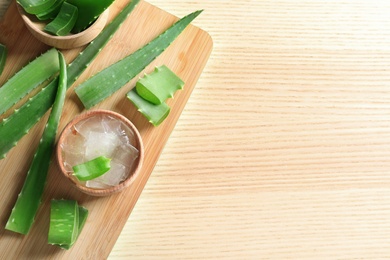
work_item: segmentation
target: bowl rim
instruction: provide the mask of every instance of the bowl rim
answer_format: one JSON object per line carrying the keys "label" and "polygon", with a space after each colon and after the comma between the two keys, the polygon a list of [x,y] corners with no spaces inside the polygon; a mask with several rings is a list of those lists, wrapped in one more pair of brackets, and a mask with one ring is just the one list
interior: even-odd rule
{"label": "bowl rim", "polygon": [[[61,132],[56,145],[56,160],[62,174],[78,189],[87,194],[95,196],[105,196],[113,194],[121,191],[132,184],[141,171],[144,159],[144,147],[141,135],[135,125],[127,118],[121,114],[110,110],[100,109],[94,109],[96,110],[91,110],[76,116],[69,122],[67,124]],[[62,151],[61,145],[64,141],[67,133],[71,128],[72,126],[85,119],[96,115],[108,115],[120,120],[128,127],[133,131],[138,148],[139,152],[139,155],[136,161],[135,169],[133,165],[131,174],[128,178],[119,184],[105,189],[100,189],[90,188],[83,185],[76,181],[66,170],[63,164]]]}

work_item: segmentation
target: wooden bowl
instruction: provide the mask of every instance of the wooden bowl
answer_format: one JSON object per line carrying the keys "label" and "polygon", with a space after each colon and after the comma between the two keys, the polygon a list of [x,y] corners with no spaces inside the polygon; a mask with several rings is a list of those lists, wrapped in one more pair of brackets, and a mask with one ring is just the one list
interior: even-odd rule
{"label": "wooden bowl", "polygon": [[34,15],[27,14],[21,6],[17,3],[17,8],[26,26],[33,36],[42,42],[50,46],[55,47],[59,49],[70,49],[82,46],[87,44],[91,42],[102,31],[106,24],[108,19],[109,13],[109,9],[106,9],[92,25],[85,30],[81,32],[76,34],[72,34],[65,36],[55,36],[47,33],[43,30],[47,23],[47,22],[38,20]]}
{"label": "wooden bowl", "polygon": [[[58,165],[63,175],[79,190],[87,194],[95,196],[107,196],[121,191],[131,185],[141,170],[144,158],[144,148],[141,136],[138,130],[131,121],[122,115],[112,111],[106,110],[91,110],[76,117],[66,125],[60,136],[56,146],[56,156]],[[66,140],[67,136],[75,131],[74,126],[78,123],[94,116],[98,116],[100,115],[104,115],[112,117],[122,122],[128,129],[128,130],[133,132],[134,136],[132,136],[134,145],[134,147],[138,149],[139,153],[137,158],[134,162],[129,174],[126,179],[117,185],[106,188],[95,188],[87,187],[84,182],[79,181],[72,173],[67,170],[64,164],[62,145]]]}

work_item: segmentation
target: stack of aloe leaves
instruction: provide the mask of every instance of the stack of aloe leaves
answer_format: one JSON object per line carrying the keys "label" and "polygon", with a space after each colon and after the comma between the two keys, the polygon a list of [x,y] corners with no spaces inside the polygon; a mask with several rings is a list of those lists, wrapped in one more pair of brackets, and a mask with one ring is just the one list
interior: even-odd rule
{"label": "stack of aloe leaves", "polygon": [[[52,109],[41,139],[35,154],[23,186],[6,225],[6,229],[23,234],[28,234],[41,203],[48,170],[63,106],[65,101],[65,93],[82,73],[93,61],[137,5],[140,0],[132,0],[123,9],[103,30],[68,66],[61,52],[54,49],[50,49],[29,63],[7,81],[0,89],[0,116],[10,109],[23,98],[39,86],[44,85],[35,95],[29,98],[17,109],[10,111],[10,115],[0,122],[0,159],[4,158],[8,152],[41,118],[51,107]],[[150,42],[138,50],[93,76],[75,89],[83,103],[88,104],[87,108],[94,106],[113,94],[141,72],[173,42],[181,33],[202,11],[196,11],[182,18]],[[69,249],[77,238],[86,220],[88,213],[86,209],[77,205],[77,202],[52,200],[52,209],[49,236],[49,243],[58,245],[62,248]],[[56,4],[57,0],[18,0],[20,5],[27,3],[25,10],[30,13],[38,14],[50,6]],[[72,229],[65,232],[69,235],[64,238],[64,230],[58,229],[58,219],[68,214],[72,211],[71,218],[64,218]],[[92,88],[96,79],[101,82],[105,89],[96,89]],[[68,2],[92,2],[88,0],[67,1]]]}

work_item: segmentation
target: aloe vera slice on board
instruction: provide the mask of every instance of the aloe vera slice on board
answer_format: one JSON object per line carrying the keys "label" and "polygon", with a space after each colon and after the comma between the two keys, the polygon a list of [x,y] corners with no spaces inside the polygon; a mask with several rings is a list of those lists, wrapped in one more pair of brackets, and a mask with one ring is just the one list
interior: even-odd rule
{"label": "aloe vera slice on board", "polygon": [[136,90],[139,95],[146,100],[152,103],[157,105],[165,102],[167,98],[172,98],[174,94],[177,90],[183,89],[184,83],[177,75],[166,66],[162,64],[162,66],[156,68],[152,73],[144,75],[142,78],[137,81],[136,86]]}
{"label": "aloe vera slice on board", "polygon": [[[58,79],[54,79],[48,86],[43,89],[7,118],[0,122],[0,159],[4,158],[10,149],[15,146],[20,139],[31,129],[48,110],[54,102],[57,83]],[[67,68],[67,72],[68,78],[67,85],[68,89],[74,82],[89,65],[112,37],[113,35],[130,14],[140,1],[138,0],[134,0],[127,4],[123,9],[102,31],[76,58]]]}
{"label": "aloe vera slice on board", "polygon": [[138,111],[144,115],[148,120],[151,123],[155,126],[157,126],[162,123],[169,114],[170,110],[170,107],[164,102],[158,105],[153,104],[145,100],[137,94],[136,90],[132,89],[131,91],[127,93],[127,98],[137,107]]}
{"label": "aloe vera slice on board", "polygon": [[50,219],[50,223],[48,235],[48,244],[58,245],[62,246],[63,245],[73,245],[76,240],[78,236],[79,220],[79,209],[77,201],[71,200],[51,200]]}
{"label": "aloe vera slice on board", "polygon": [[68,35],[70,31],[71,31],[75,24],[78,16],[78,11],[77,7],[73,5],[66,2],[65,1],[62,5],[60,10],[56,17],[55,17],[53,21],[46,25],[44,29],[45,31],[58,36],[63,36]]}
{"label": "aloe vera slice on board", "polygon": [[64,1],[65,0],[56,0],[56,2],[48,9],[43,12],[36,14],[36,16],[39,20],[43,20],[54,19],[57,15],[59,12]]}
{"label": "aloe vera slice on board", "polygon": [[2,73],[5,66],[7,55],[7,51],[8,53],[6,46],[2,44],[0,44],[0,77]]}
{"label": "aloe vera slice on board", "polygon": [[79,181],[84,181],[91,180],[98,177],[102,175],[110,170],[110,165],[111,159],[104,156],[99,156],[99,157],[81,164],[73,166],[72,168],[77,179],[81,180]]}
{"label": "aloe vera slice on board", "polygon": [[27,13],[33,14],[37,14],[43,12],[48,9],[54,4],[56,0],[17,0],[17,3],[19,3]]}
{"label": "aloe vera slice on board", "polygon": [[[78,231],[76,236],[75,241],[76,242],[85,224],[89,213],[87,209],[81,206],[78,206],[78,218],[79,216],[78,225]],[[70,244],[55,245],[62,247],[61,248],[68,250],[72,247],[74,243]]]}
{"label": "aloe vera slice on board", "polygon": [[59,71],[59,66],[58,53],[56,49],[51,49],[35,59],[19,71],[6,82],[0,89],[0,115],[7,111],[11,106],[15,104],[27,94],[46,80],[53,76],[53,75]]}
{"label": "aloe vera slice on board", "polygon": [[62,53],[58,52],[61,71],[60,70],[60,75],[56,97],[54,104],[43,133],[29,170],[26,177],[24,184],[5,227],[8,230],[23,234],[27,234],[32,226],[34,219],[39,207],[40,206],[49,167],[58,127],[65,99],[66,89],[66,64]]}
{"label": "aloe vera slice on board", "polygon": [[75,91],[84,106],[88,109],[102,101],[118,90],[138,74],[158,56],[179,36],[179,34],[203,11],[201,10],[192,13],[184,17],[175,23],[169,28],[153,40],[133,53],[96,74],[85,81],[75,88]]}
{"label": "aloe vera slice on board", "polygon": [[67,2],[74,5],[78,8],[79,12],[79,16],[74,27],[72,31],[75,33],[81,32],[85,29],[97,19],[99,15],[105,11],[114,1],[115,0],[67,0]]}

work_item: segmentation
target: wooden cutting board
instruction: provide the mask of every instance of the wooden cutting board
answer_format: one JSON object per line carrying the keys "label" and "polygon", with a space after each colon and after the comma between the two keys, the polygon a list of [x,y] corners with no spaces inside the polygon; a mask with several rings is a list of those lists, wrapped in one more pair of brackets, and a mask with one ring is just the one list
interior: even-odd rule
{"label": "wooden cutting board", "polygon": [[[133,185],[121,193],[106,197],[94,197],[86,195],[75,189],[60,173],[53,156],[42,205],[35,222],[29,234],[25,236],[6,231],[4,227],[21,188],[48,114],[9,152],[6,158],[0,161],[0,259],[103,259],[107,258],[128,218],[154,167],[209,57],[212,47],[212,40],[206,32],[191,24],[162,55],[146,68],[144,72],[151,72],[155,66],[165,64],[180,76],[186,82],[184,90],[177,92],[174,98],[167,102],[171,107],[171,112],[167,119],[158,127],[154,127],[136,111],[135,107],[125,98],[125,94],[134,86],[137,78],[130,82],[114,95],[92,109],[108,109],[121,113],[131,120],[140,131],[145,147],[145,159],[143,169]],[[74,88],[88,77],[136,50],[170,26],[178,18],[146,2],[141,2],[109,43],[68,92],[59,131],[75,116],[85,111],[74,92]],[[35,39],[25,27],[17,11],[15,2],[13,1],[0,24],[0,42],[6,45],[9,51],[5,69],[0,78],[0,86],[29,61],[49,48]],[[49,225],[50,199],[75,199],[88,209],[90,214],[86,224],[77,242],[70,250],[66,251],[47,244],[47,236]],[[110,10],[110,21],[129,1],[127,0],[116,0]],[[62,51],[69,63],[83,48]]]}

